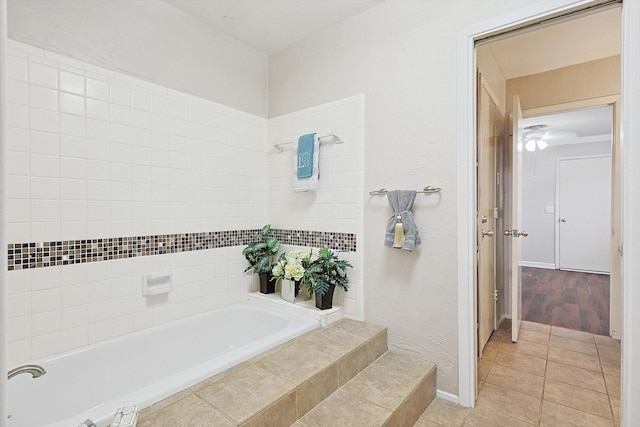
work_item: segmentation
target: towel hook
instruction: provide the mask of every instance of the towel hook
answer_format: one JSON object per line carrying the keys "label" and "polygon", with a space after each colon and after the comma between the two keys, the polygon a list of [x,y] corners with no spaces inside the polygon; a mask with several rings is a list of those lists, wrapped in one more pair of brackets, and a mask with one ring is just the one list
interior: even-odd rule
{"label": "towel hook", "polygon": [[[429,186],[425,186],[422,191],[416,191],[416,193],[421,193],[426,194],[437,193],[441,191],[440,187]],[[370,190],[369,195],[386,195],[389,191],[385,188],[381,188],[375,191],[371,191]]]}

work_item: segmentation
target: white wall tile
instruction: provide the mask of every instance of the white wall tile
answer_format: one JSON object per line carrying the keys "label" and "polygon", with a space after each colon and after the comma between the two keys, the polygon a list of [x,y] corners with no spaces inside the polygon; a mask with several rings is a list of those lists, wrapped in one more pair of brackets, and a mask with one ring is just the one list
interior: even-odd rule
{"label": "white wall tile", "polygon": [[85,158],[86,156],[87,142],[85,138],[64,135],[60,137],[60,155],[62,156],[76,158]]}
{"label": "white wall tile", "polygon": [[60,107],[60,112],[74,115],[83,116],[85,115],[85,97],[69,93],[61,92],[59,97]]}
{"label": "white wall tile", "polygon": [[98,99],[104,101],[109,101],[109,96],[110,92],[109,87],[109,83],[105,80],[94,78],[88,76],[86,79],[86,87],[87,97],[92,98]]}
{"label": "white wall tile", "polygon": [[33,337],[32,342],[32,350],[31,355],[33,359],[38,359],[57,354],[61,352],[61,335],[59,331],[39,336]]}
{"label": "white wall tile", "polygon": [[7,101],[11,103],[26,105],[28,104],[28,87],[27,83],[22,81],[8,79],[7,84]]}
{"label": "white wall tile", "polygon": [[35,85],[29,85],[29,104],[31,107],[45,109],[54,111],[58,111],[59,107],[58,98],[58,92],[57,90]]}
{"label": "white wall tile", "polygon": [[45,65],[32,61],[30,62],[28,69],[28,79],[29,83],[46,87],[54,89],[58,89],[58,72],[56,68]]}
{"label": "white wall tile", "polygon": [[86,117],[106,121],[110,120],[110,114],[109,103],[104,101],[88,98],[86,100]]}
{"label": "white wall tile", "polygon": [[12,318],[24,316],[27,316],[31,314],[31,292],[22,292],[8,295],[8,318]]}
{"label": "white wall tile", "polygon": [[46,334],[50,334],[54,332],[60,331],[61,323],[61,310],[53,310],[39,313],[35,313],[31,315],[32,321],[31,332],[33,337]]}
{"label": "white wall tile", "polygon": [[24,105],[10,103],[8,104],[7,119],[7,125],[10,127],[14,127],[18,128],[25,129],[29,127],[29,123],[30,117],[28,108]]}
{"label": "white wall tile", "polygon": [[34,314],[56,310],[61,308],[61,303],[60,288],[52,288],[43,290],[35,291],[31,292],[31,313]]}
{"label": "white wall tile", "polygon": [[31,355],[31,338],[12,342],[9,342],[8,347],[7,356],[8,366],[12,367],[17,366],[23,364],[32,360]]}
{"label": "white wall tile", "polygon": [[78,137],[86,137],[86,122],[84,117],[61,113],[59,118],[60,122],[60,132],[62,135],[66,135]]}
{"label": "white wall tile", "polygon": [[37,154],[32,154],[30,157],[30,170],[32,176],[51,177],[59,177],[60,171],[59,165],[60,161],[58,156],[45,155]]}
{"label": "white wall tile", "polygon": [[87,176],[86,170],[87,162],[86,160],[66,157],[60,157],[60,177],[63,178],[82,179],[84,180]]}
{"label": "white wall tile", "polygon": [[131,106],[131,89],[127,87],[117,84],[112,84],[110,87],[110,99],[112,104],[116,104],[129,107]]}
{"label": "white wall tile", "polygon": [[[29,127],[33,130],[45,132],[58,133],[60,128],[58,113],[54,111],[36,108],[29,108]],[[8,111],[11,112],[11,107]]]}
{"label": "white wall tile", "polygon": [[65,71],[60,71],[59,75],[60,81],[60,85],[59,87],[61,91],[73,93],[84,96],[85,92],[85,79],[83,75],[81,75]]}
{"label": "white wall tile", "polygon": [[23,151],[27,152],[30,148],[29,139],[29,135],[28,130],[24,129],[9,127],[11,128],[7,128],[7,144],[8,150],[13,151]]}
{"label": "white wall tile", "polygon": [[27,61],[23,58],[18,57],[14,55],[7,55],[7,77],[10,79],[14,79],[26,82],[27,80]]}
{"label": "white wall tile", "polygon": [[31,199],[60,199],[60,180],[57,178],[44,177],[32,176],[31,181]]}
{"label": "white wall tile", "polygon": [[89,344],[88,337],[88,326],[86,325],[79,326],[63,330],[61,333],[61,351],[65,352],[85,346]]}

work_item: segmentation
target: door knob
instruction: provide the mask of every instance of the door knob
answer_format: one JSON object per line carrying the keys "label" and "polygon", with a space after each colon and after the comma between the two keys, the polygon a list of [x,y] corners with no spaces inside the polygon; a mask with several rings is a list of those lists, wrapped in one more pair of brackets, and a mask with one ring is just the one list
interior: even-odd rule
{"label": "door knob", "polygon": [[560,222],[565,223],[566,223],[566,218],[560,218]]}
{"label": "door knob", "polygon": [[526,237],[528,236],[528,232],[526,231],[520,231],[519,233],[518,231],[518,236]]}
{"label": "door knob", "polygon": [[491,231],[482,230],[482,236],[485,237],[493,237],[494,235],[494,231],[490,230]]}
{"label": "door knob", "polygon": [[513,234],[512,230],[504,230],[504,236],[512,236]]}

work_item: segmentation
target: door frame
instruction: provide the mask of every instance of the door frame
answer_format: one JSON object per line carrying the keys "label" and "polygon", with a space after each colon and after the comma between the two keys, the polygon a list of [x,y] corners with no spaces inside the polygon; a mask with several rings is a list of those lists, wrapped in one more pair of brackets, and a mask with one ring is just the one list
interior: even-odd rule
{"label": "door frame", "polygon": [[[573,10],[580,10],[601,2],[597,0],[545,0],[458,30],[457,52],[457,184],[458,310],[458,403],[466,407],[475,407],[475,399],[477,370],[475,326],[476,322],[475,267],[475,219],[474,215],[476,191],[475,170],[475,75],[476,71],[475,52],[475,40],[548,17]],[[635,170],[630,166],[640,163],[640,150],[634,150],[626,141],[640,140],[640,121],[633,121],[640,113],[640,80],[636,78],[640,71],[640,2],[628,1],[622,4],[622,51],[621,136],[623,203],[624,257],[633,259],[636,252],[640,252],[640,221],[634,221],[640,212],[640,190],[631,184],[640,180],[640,167]],[[623,333],[625,338],[622,350],[622,400],[629,403],[631,396],[640,395],[640,382],[632,383],[631,378],[640,378],[640,364],[632,365],[633,355],[640,356],[640,309],[634,312],[631,308],[640,306],[640,290],[624,285],[640,277],[640,267],[623,261]],[[640,420],[640,406],[622,405],[622,416],[625,423]]]}
{"label": "door frame", "polygon": [[[556,160],[555,205],[555,210],[554,219],[555,225],[554,229],[555,237],[555,249],[554,260],[556,269],[560,269],[560,206],[560,169],[562,161],[571,160],[576,160],[598,158],[607,157],[613,162],[613,140],[612,142],[612,148],[610,153],[606,154],[597,154],[570,156],[558,157]],[[612,163],[609,187],[614,182],[613,175],[615,172]],[[613,218],[610,217],[608,228],[611,230]],[[607,274],[603,272],[589,271],[584,271],[588,273]],[[607,251],[609,256],[611,258],[611,245],[610,243]],[[613,194],[611,194],[610,208],[613,204]],[[609,275],[612,268],[611,265]]]}

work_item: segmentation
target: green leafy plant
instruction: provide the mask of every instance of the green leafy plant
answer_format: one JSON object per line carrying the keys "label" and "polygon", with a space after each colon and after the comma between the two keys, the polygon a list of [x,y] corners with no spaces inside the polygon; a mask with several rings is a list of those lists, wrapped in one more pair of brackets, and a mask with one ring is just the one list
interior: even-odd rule
{"label": "green leafy plant", "polygon": [[249,243],[243,250],[242,253],[250,264],[245,270],[245,272],[252,270],[256,273],[267,273],[271,272],[274,262],[275,256],[279,250],[280,246],[280,243],[278,239],[269,235],[272,226],[269,224],[262,227],[261,234],[262,241]]}
{"label": "green leafy plant", "polygon": [[338,254],[327,248],[323,248],[319,250],[318,257],[311,261],[310,265],[306,269],[303,278],[303,282],[309,290],[314,292],[318,296],[322,297],[329,289],[330,285],[341,287],[348,291],[349,281],[346,271],[347,268],[352,268],[352,266],[348,261],[339,259]]}

